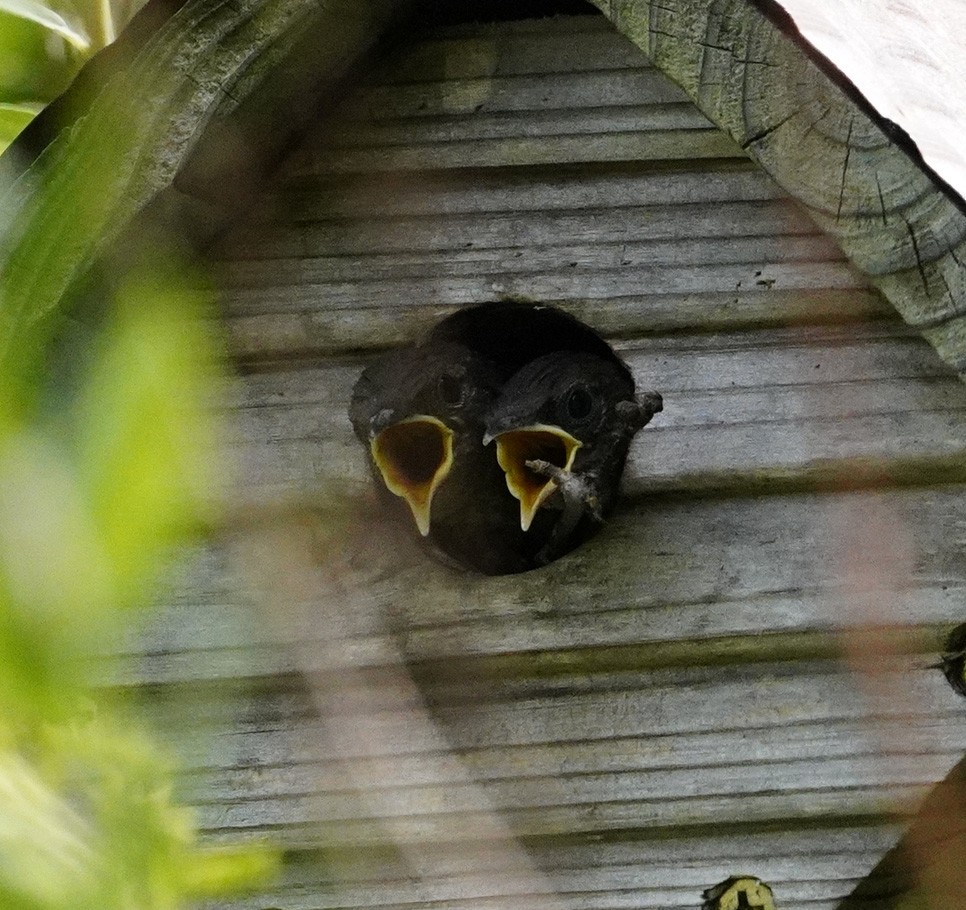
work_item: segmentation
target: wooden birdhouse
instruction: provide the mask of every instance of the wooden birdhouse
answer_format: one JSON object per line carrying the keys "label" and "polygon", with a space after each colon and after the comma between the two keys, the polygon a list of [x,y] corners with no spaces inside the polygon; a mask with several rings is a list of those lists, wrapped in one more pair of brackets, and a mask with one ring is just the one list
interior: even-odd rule
{"label": "wooden birdhouse", "polygon": [[[964,203],[871,108],[757,3],[600,1],[595,7],[505,4],[467,12],[442,2],[407,19],[391,0],[187,2],[175,10],[153,4],[117,46],[89,68],[59,106],[72,129],[47,117],[19,145],[27,175],[64,176],[95,152],[118,160],[70,261],[39,281],[52,300],[81,283],[94,264],[161,231],[194,250],[214,275],[236,383],[230,393],[231,471],[225,468],[229,530],[183,560],[157,620],[136,645],[134,681],[162,703],[166,691],[185,692],[191,714],[164,720],[185,764],[184,791],[212,840],[266,836],[286,847],[285,871],[272,891],[222,907],[699,908],[704,892],[738,875],[769,886],[779,908],[835,908],[896,843],[921,802],[966,751],[962,701],[934,665],[952,627],[966,620],[966,386]],[[356,377],[376,354],[413,339],[462,306],[507,298],[546,302],[577,316],[606,337],[644,387],[661,391],[665,410],[634,439],[616,512],[595,538],[547,568],[489,579],[435,560],[412,539],[386,527],[346,411]],[[121,140],[109,138],[133,93],[143,110]],[[43,216],[46,189],[27,199],[18,217]]]}

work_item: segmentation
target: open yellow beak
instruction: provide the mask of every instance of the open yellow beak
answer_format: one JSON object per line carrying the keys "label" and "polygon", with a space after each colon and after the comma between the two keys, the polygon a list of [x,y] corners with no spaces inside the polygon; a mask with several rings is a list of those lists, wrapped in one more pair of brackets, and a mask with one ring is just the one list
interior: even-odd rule
{"label": "open yellow beak", "polygon": [[371,442],[372,456],[390,492],[405,499],[410,508],[420,534],[425,537],[429,534],[432,499],[439,486],[448,475],[453,465],[453,431],[441,421],[431,416],[417,415],[391,425],[374,437]]}
{"label": "open yellow beak", "polygon": [[525,463],[529,460],[544,460],[564,470],[571,469],[577,450],[582,446],[582,442],[559,428],[551,425],[536,424],[531,426],[505,432],[495,437],[498,463],[505,473],[507,486],[512,495],[520,501],[522,530],[527,531],[531,525],[538,509],[557,488],[556,482],[531,470]]}

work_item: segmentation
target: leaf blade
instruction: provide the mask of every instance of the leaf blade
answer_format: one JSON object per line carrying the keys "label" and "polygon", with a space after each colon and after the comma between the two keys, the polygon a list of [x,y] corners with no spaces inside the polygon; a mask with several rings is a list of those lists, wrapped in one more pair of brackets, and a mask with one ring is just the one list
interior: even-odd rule
{"label": "leaf blade", "polygon": [[81,27],[71,25],[62,16],[36,0],[0,0],[0,12],[5,12],[13,16],[33,22],[61,36],[79,50],[86,51],[90,49],[91,41]]}
{"label": "leaf blade", "polygon": [[39,104],[18,104],[0,103],[0,155],[11,144],[16,137],[30,122],[43,107]]}

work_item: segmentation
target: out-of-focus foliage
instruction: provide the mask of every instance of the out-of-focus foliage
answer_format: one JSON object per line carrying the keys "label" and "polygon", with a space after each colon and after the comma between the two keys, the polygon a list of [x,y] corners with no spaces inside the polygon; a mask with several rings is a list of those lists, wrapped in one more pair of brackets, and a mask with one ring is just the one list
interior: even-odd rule
{"label": "out-of-focus foliage", "polygon": [[40,373],[22,358],[10,358],[0,369],[0,399],[18,405],[0,408],[0,905],[6,910],[174,910],[190,897],[221,894],[263,879],[276,865],[276,855],[263,848],[212,851],[199,846],[191,813],[172,800],[172,767],[118,695],[89,684],[93,668],[103,675],[105,662],[91,659],[99,644],[126,624],[136,609],[150,602],[154,583],[171,551],[211,517],[210,490],[220,462],[211,398],[221,381],[218,365],[223,362],[207,309],[211,296],[202,278],[184,267],[173,268],[169,259],[163,268],[156,263],[132,269],[118,289],[88,365],[55,408],[47,397],[18,394],[25,377]]}
{"label": "out-of-focus foliage", "polygon": [[87,59],[115,39],[117,33],[141,5],[141,0],[53,0],[49,3],[38,0],[0,0],[0,154],[42,107],[64,90]]}
{"label": "out-of-focus foliage", "polygon": [[0,151],[4,150],[41,109],[41,105],[31,104],[12,104],[0,103]]}
{"label": "out-of-focus foliage", "polygon": [[[133,262],[111,261],[112,290],[106,292],[83,352],[66,350],[57,336],[67,302],[51,292],[39,307],[32,284],[72,254],[70,239],[51,219],[24,220],[14,207],[0,213],[0,249],[19,244],[34,254],[19,259],[20,271],[0,262],[0,310],[7,356],[0,356],[0,906],[5,910],[174,910],[193,897],[217,896],[259,883],[274,872],[278,856],[264,846],[214,850],[200,846],[193,814],[173,799],[173,766],[117,689],[95,683],[110,673],[104,643],[118,638],[151,599],[168,557],[211,521],[212,489],[222,462],[212,400],[222,383],[224,358],[212,328],[210,287],[155,236]],[[113,39],[115,26],[135,11],[122,0],[57,0],[56,10],[33,0],[0,0],[0,150],[67,84],[87,57]],[[88,168],[81,183],[62,185],[51,203],[75,219],[89,219],[99,176]],[[106,174],[116,167],[111,147],[88,152]],[[47,368],[67,357],[72,366],[54,382]],[[21,195],[49,191],[36,181],[15,187]]]}
{"label": "out-of-focus foliage", "polygon": [[[187,277],[170,268],[160,272],[132,274],[119,291],[90,370],[72,396],[71,405],[54,416],[19,409],[0,416],[0,592],[0,710],[11,697],[19,708],[29,699],[38,719],[56,717],[65,685],[75,685],[78,661],[103,634],[103,623],[140,600],[167,549],[206,514],[205,492],[217,454],[208,402],[218,356],[203,317],[204,295],[186,285]],[[22,377],[0,374],[0,385],[15,391]],[[25,400],[25,396],[7,394],[5,401]]]}
{"label": "out-of-focus foliage", "polygon": [[[263,847],[213,850],[199,846],[193,814],[172,799],[173,767],[120,696],[90,685],[95,653],[147,602],[168,556],[210,518],[210,495],[220,460],[211,400],[221,381],[222,356],[208,310],[211,294],[202,277],[164,251],[127,271],[114,292],[93,348],[70,373],[69,387],[42,394],[54,312],[8,312],[5,324],[15,332],[16,356],[0,357],[0,906],[7,910],[174,910],[190,898],[218,895],[262,881],[277,865],[277,854]],[[86,58],[113,38],[116,22],[134,11],[107,0],[81,7],[64,0],[55,10],[31,0],[0,0],[0,151],[43,105],[64,88]],[[42,222],[29,224],[19,241],[55,251],[61,247]],[[84,189],[58,200],[68,212],[85,213]],[[10,285],[0,287],[0,309],[18,296]],[[0,218],[0,232],[26,229]],[[14,280],[34,281],[36,275],[20,272]]]}

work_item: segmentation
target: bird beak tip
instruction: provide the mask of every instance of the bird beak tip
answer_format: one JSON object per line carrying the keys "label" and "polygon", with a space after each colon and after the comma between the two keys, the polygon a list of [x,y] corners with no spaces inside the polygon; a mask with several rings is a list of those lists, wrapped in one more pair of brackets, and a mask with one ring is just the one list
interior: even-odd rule
{"label": "bird beak tip", "polygon": [[431,529],[431,509],[436,483],[428,490],[409,490],[396,494],[402,496],[408,505],[414,522],[420,535],[425,538],[429,536]]}
{"label": "bird beak tip", "polygon": [[425,514],[417,514],[414,510],[414,518],[419,532],[422,537],[427,537],[430,532],[430,516],[428,510],[426,510]]}

